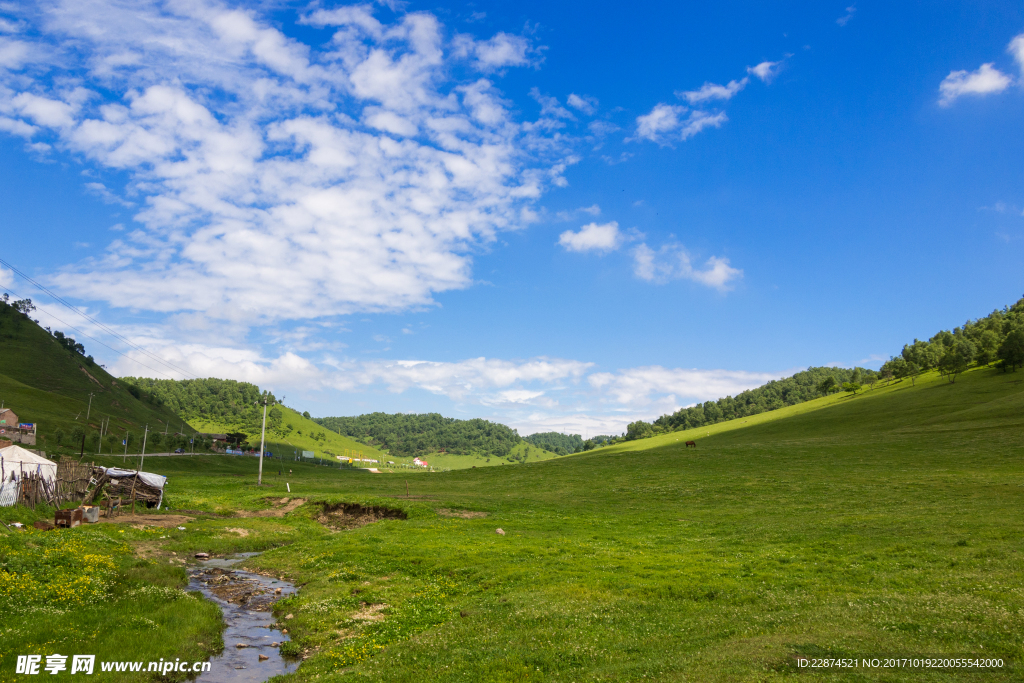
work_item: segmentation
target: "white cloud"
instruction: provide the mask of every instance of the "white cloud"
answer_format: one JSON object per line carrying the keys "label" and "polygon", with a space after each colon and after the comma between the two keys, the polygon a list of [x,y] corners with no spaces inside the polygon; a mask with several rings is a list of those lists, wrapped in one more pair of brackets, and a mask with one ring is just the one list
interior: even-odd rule
{"label": "white cloud", "polygon": [[[523,359],[473,358],[450,362],[413,359],[381,360],[335,359],[326,354],[317,362],[287,347],[301,341],[301,330],[284,336],[271,355],[224,341],[219,327],[206,319],[184,316],[161,327],[147,324],[111,326],[118,334],[170,364],[164,365],[134,348],[119,358],[87,337],[105,338],[105,331],[58,306],[36,302],[42,323],[76,336],[115,376],[186,377],[217,377],[250,382],[293,398],[318,396],[320,404],[374,395],[376,405],[384,404],[378,393],[427,392],[452,403],[443,413],[486,418],[521,429],[521,434],[552,430],[592,434],[621,434],[628,423],[639,419],[650,420],[696,401],[715,400],[795,372],[771,373],[711,369],[705,370],[648,366],[599,372],[593,363],[572,359],[541,357]],[[190,324],[186,343],[174,338],[181,324]],[[0,269],[0,286],[11,279],[11,273]],[[325,414],[349,414],[345,408],[331,407]],[[108,339],[114,347],[123,348],[121,341]],[[65,321],[73,323],[78,330],[69,329]]]}
{"label": "white cloud", "polygon": [[[165,312],[196,311],[222,319],[257,321],[431,306],[436,293],[470,286],[473,251],[501,231],[522,228],[534,214],[530,207],[548,187],[564,185],[563,170],[573,161],[564,142],[542,124],[515,122],[508,105],[488,80],[451,81],[455,47],[445,44],[443,26],[429,13],[412,13],[381,23],[365,5],[313,11],[301,21],[335,31],[327,45],[311,47],[285,35],[255,10],[233,10],[209,0],[177,4],[156,1],[54,0],[42,3],[22,54],[60,51],[62,58],[42,71],[13,74],[0,69],[0,130],[28,138],[130,181],[126,193],[139,197],[138,227],[130,229],[103,254],[61,271],[52,281],[78,296],[144,310]],[[502,34],[461,46],[480,70],[524,64],[531,51],[524,38]],[[538,94],[544,122],[573,116],[554,100]],[[238,263],[246,264],[246,277],[238,277]]]}
{"label": "white cloud", "polygon": [[1007,50],[1014,58],[1017,63],[1020,70],[1024,75],[1024,34],[1019,34],[1012,39],[1007,48]]}
{"label": "white cloud", "polygon": [[700,110],[690,111],[689,116],[683,116],[688,110],[685,106],[677,105],[657,104],[648,114],[637,117],[637,138],[650,140],[664,145],[676,140],[684,141],[708,127],[719,127],[728,120],[725,112],[710,113]]}
{"label": "white cloud", "polygon": [[588,124],[588,129],[596,138],[602,138],[620,129],[619,126],[607,121],[597,120],[598,121],[593,121]]}
{"label": "white cloud", "polygon": [[709,127],[715,128],[719,127],[728,120],[726,114],[723,112],[712,114],[702,111],[693,111],[690,116],[686,119],[680,133],[680,139],[685,140],[694,135]]}
{"label": "white cloud", "polygon": [[0,116],[0,131],[5,132],[25,138],[30,138],[38,131],[37,127],[29,124],[21,120]]}
{"label": "white cloud", "polygon": [[622,370],[614,373],[594,373],[588,376],[588,381],[595,389],[599,389],[606,400],[633,407],[639,407],[652,403],[660,395],[668,395],[673,401],[677,398],[700,402],[731,396],[784,376],[777,373],[759,373],[738,371],[667,368],[660,366],[648,366]]}
{"label": "white cloud", "polygon": [[14,283],[14,277],[13,272],[6,269],[0,266],[0,287],[7,287]]}
{"label": "white cloud", "polygon": [[779,68],[782,63],[781,61],[771,62],[773,61],[765,61],[747,69],[748,74],[755,76],[764,82],[769,83],[774,79],[778,72]]}
{"label": "white cloud", "polygon": [[591,216],[596,217],[601,214],[601,209],[598,204],[594,204],[587,207],[579,207],[571,211],[560,211],[555,214],[556,218],[561,221],[568,221],[576,219],[581,214],[587,214]]}
{"label": "white cloud", "polygon": [[530,96],[541,104],[541,116],[558,119],[576,120],[575,116],[561,105],[555,97],[542,94],[538,88],[535,87],[530,90]]}
{"label": "white cloud", "polygon": [[535,51],[529,40],[524,37],[500,32],[488,40],[481,41],[464,34],[456,37],[453,42],[454,52],[459,57],[474,59],[476,67],[482,71],[492,71],[512,66],[527,66],[533,64],[530,55]]}
{"label": "white cloud", "polygon": [[942,81],[939,87],[940,97],[939,102],[940,106],[949,106],[958,98],[965,95],[983,95],[1001,92],[1008,88],[1012,79],[993,67],[993,63],[986,63],[973,72],[969,72],[965,70],[953,71]]}
{"label": "white cloud", "polygon": [[572,360],[545,358],[535,358],[524,361],[513,361],[481,357],[457,362],[442,362],[418,360],[370,361],[358,364],[342,364],[324,381],[335,388],[344,391],[381,384],[393,392],[403,392],[414,388],[424,390],[456,400],[483,403],[507,400],[517,396],[521,402],[526,395],[522,393],[502,394],[509,391],[530,391],[521,386],[533,383],[552,384],[568,381],[578,381],[593,364]]}
{"label": "white cloud", "polygon": [[852,5],[845,8],[846,15],[838,18],[835,22],[840,26],[845,26],[853,17],[857,9],[855,5]]}
{"label": "white cloud", "polygon": [[588,96],[581,96],[571,93],[567,99],[567,104],[572,107],[586,114],[593,114],[598,106],[598,99]]}
{"label": "white cloud", "polygon": [[559,238],[559,244],[568,251],[575,252],[586,252],[590,251],[607,252],[617,249],[622,241],[622,236],[618,228],[618,223],[613,221],[605,224],[590,223],[581,227],[579,231],[574,232],[570,230],[562,233]]}
{"label": "white cloud", "polygon": [[634,264],[634,274],[640,279],[654,283],[663,284],[675,279],[686,279],[724,292],[729,290],[735,280],[742,278],[743,271],[730,266],[730,259],[712,256],[706,261],[703,269],[695,268],[689,254],[679,245],[666,245],[656,252],[645,244],[640,244],[633,250]]}
{"label": "white cloud", "polygon": [[699,90],[693,91],[676,92],[677,96],[688,101],[691,105],[696,104],[710,100],[729,100],[744,88],[748,82],[748,78],[744,78],[738,81],[734,80],[723,86],[723,85],[707,82],[706,81]]}
{"label": "white cloud", "polygon": [[0,37],[0,69],[16,70],[21,68],[26,64],[35,61],[33,55],[33,50],[31,44],[22,40]]}
{"label": "white cloud", "polygon": [[674,131],[680,127],[680,117],[687,111],[687,107],[659,103],[647,114],[637,117],[637,136],[652,141],[657,141],[662,138],[664,134]]}
{"label": "white cloud", "polygon": [[107,204],[119,204],[126,207],[132,207],[136,205],[114,194],[102,183],[96,182],[87,182],[85,185],[86,189],[100,198]]}

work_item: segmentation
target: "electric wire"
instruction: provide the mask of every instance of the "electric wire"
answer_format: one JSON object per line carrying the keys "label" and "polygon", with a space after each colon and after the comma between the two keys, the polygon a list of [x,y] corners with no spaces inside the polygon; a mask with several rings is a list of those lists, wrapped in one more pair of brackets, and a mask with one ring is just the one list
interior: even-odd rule
{"label": "electric wire", "polygon": [[[155,373],[161,374],[170,379],[175,379],[165,371],[160,370],[153,368],[122,352],[115,348],[75,327],[71,324],[61,319],[50,312],[43,309],[35,308],[36,311],[53,319],[70,329],[87,338],[103,346],[137,364]],[[16,297],[20,296],[11,287],[4,287],[7,291],[12,293]]]}
{"label": "electric wire", "polygon": [[[180,373],[190,379],[198,379],[196,376],[173,364],[166,361],[142,347],[130,341],[99,321],[80,310],[47,288],[19,270],[11,264],[0,258],[0,265],[4,266],[45,293],[64,306],[96,325],[109,334],[136,350],[168,368]],[[148,366],[142,365],[151,370]]]}

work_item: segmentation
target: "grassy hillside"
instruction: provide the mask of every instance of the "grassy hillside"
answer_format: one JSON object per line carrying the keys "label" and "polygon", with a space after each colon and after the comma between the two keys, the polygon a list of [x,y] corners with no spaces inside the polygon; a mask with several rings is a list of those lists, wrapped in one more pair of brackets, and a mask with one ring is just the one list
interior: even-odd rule
{"label": "grassy hillside", "polygon": [[[1004,668],[980,674],[969,671],[863,670],[844,674],[802,671],[802,680],[914,681],[1018,681],[1022,677],[1024,618],[1024,519],[1024,375],[984,369],[964,373],[954,385],[931,375],[851,397],[836,396],[692,433],[671,434],[517,467],[462,469],[445,473],[380,476],[297,465],[291,475],[264,477],[268,485],[258,490],[253,459],[167,458],[153,465],[170,477],[168,500],[173,506],[220,511],[267,508],[275,497],[298,494],[308,499],[392,506],[409,516],[334,534],[314,522],[321,508],[307,506],[284,518],[212,518],[188,523],[186,531],[130,532],[121,538],[164,552],[269,550],[249,565],[304,584],[299,595],[276,608],[288,621],[295,648],[311,655],[287,681],[311,681],[347,674],[369,681],[780,681],[796,675],[795,655],[972,655],[1004,658]],[[367,606],[376,606],[380,620],[364,620]],[[684,449],[686,437],[697,437],[698,449]]]}
{"label": "grassy hillside", "polygon": [[[784,442],[794,438],[804,442],[812,438],[820,438],[831,444],[838,439],[846,439],[854,443],[869,443],[880,438],[889,439],[891,430],[903,434],[920,432],[922,437],[947,430],[945,425],[966,419],[972,422],[984,414],[996,421],[1012,417],[1015,404],[989,400],[1005,393],[1012,397],[1024,384],[1024,375],[984,367],[971,369],[951,383],[936,370],[924,373],[913,383],[908,379],[876,384],[874,389],[866,388],[857,394],[840,393],[753,416],[603,447],[598,451],[607,454],[666,449],[672,450],[690,440],[697,441],[698,447],[756,440]],[[985,428],[986,421],[971,428]]]}
{"label": "grassy hillside", "polygon": [[[378,450],[325,428],[287,406],[279,405],[275,407],[282,412],[281,429],[273,433],[268,433],[266,450],[288,456],[304,450],[314,451],[318,457],[359,457],[380,460],[384,455]],[[188,423],[200,432],[211,433],[225,433],[243,430],[244,425],[239,423],[225,422],[192,418]],[[248,438],[248,445],[254,448],[259,448],[260,436],[258,432]]]}
{"label": "grassy hillside", "polygon": [[[130,451],[139,447],[144,426],[148,424],[151,431],[178,431],[183,424],[174,413],[162,406],[149,404],[136,398],[125,385],[108,374],[100,365],[91,363],[82,355],[68,350],[44,329],[26,317],[8,310],[0,327],[0,399],[17,414],[20,421],[38,423],[40,439],[37,447],[47,452],[79,450],[71,442],[70,434],[77,428],[85,429],[88,435],[98,434],[102,418],[111,417],[110,429],[119,445],[126,429],[133,433],[137,439],[130,445]],[[56,448],[55,435],[58,429],[68,434],[63,448]],[[88,407],[90,392],[93,396],[91,412]]]}

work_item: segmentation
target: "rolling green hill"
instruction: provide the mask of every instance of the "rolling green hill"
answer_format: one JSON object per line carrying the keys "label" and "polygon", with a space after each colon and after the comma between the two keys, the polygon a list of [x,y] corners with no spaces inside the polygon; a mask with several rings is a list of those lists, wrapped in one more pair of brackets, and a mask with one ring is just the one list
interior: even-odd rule
{"label": "rolling green hill", "polygon": [[[137,452],[144,428],[148,424],[151,433],[158,432],[160,445],[180,445],[186,439],[161,438],[165,428],[169,435],[182,430],[182,419],[164,406],[143,401],[133,395],[130,387],[115,379],[83,352],[82,348],[52,335],[8,302],[0,301],[0,400],[17,414],[20,421],[38,423],[39,437],[37,448],[50,452],[78,452],[81,442],[79,429],[87,436],[87,452],[96,453],[100,422],[109,416],[111,437],[105,440],[103,452],[120,451],[126,429],[131,435],[130,452]],[[154,442],[150,441],[148,450],[154,450]],[[62,436],[61,445],[57,444],[57,436]],[[94,395],[89,409],[90,394]]]}

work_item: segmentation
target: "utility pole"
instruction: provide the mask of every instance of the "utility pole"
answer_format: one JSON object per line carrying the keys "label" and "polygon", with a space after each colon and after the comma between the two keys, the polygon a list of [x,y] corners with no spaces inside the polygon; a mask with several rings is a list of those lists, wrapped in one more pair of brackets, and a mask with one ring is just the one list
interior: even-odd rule
{"label": "utility pole", "polygon": [[125,448],[123,458],[123,462],[127,462],[126,461],[128,442],[128,435],[129,433],[126,427],[126,431],[124,441]]}
{"label": "utility pole", "polygon": [[258,487],[262,482],[263,457],[265,444],[265,435],[266,419],[269,396],[269,392],[264,394],[262,401],[264,410],[263,411],[263,417],[261,435],[261,442],[259,460]]}
{"label": "utility pole", "polygon": [[91,392],[89,395],[89,401],[88,405],[87,412],[86,424],[88,425],[89,417],[91,413],[91,402],[93,398],[94,394]]}
{"label": "utility pole", "polygon": [[144,459],[146,444],[146,439],[148,435],[148,423],[145,428],[143,445],[142,446],[141,457],[140,462],[139,469],[141,472],[142,464],[144,463]]}

